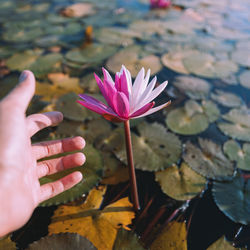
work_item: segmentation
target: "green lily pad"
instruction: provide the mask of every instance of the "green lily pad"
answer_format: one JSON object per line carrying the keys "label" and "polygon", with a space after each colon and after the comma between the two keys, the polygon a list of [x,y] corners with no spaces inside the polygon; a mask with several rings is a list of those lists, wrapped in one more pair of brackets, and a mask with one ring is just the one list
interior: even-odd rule
{"label": "green lily pad", "polygon": [[86,156],[87,160],[83,166],[70,169],[48,176],[44,177],[40,179],[41,184],[52,182],[61,178],[72,172],[76,171],[80,171],[82,173],[83,177],[82,181],[75,186],[70,189],[65,191],[58,195],[41,203],[40,206],[47,206],[56,205],[72,201],[77,198],[84,194],[87,194],[94,186],[98,184],[103,174],[103,161],[101,156],[99,152],[95,148],[88,144],[87,144],[83,151]]}
{"label": "green lily pad", "polygon": [[250,70],[247,70],[245,71],[239,75],[239,81],[242,86],[246,88],[250,89]]}
{"label": "green lily pad", "polygon": [[206,179],[191,169],[187,164],[183,162],[180,167],[174,165],[170,167],[165,170],[155,173],[155,177],[156,181],[160,184],[162,191],[169,196],[174,199],[183,201],[186,200],[191,199],[199,193],[204,189],[206,183]]}
{"label": "green lily pad", "polygon": [[187,56],[183,59],[183,63],[185,67],[189,72],[194,74],[200,76],[211,78],[221,78],[226,77],[238,71],[238,67],[237,66],[234,62],[226,60],[222,61],[222,60],[219,61],[214,57],[210,54],[205,53],[197,51],[195,51],[195,52],[188,56]]}
{"label": "green lily pad", "polygon": [[250,141],[250,113],[248,109],[244,108],[240,109],[233,109],[231,110],[226,114],[221,117],[226,120],[230,122],[231,123],[225,122],[219,122],[218,125],[219,129],[226,135],[234,139],[236,139],[244,141]]}
{"label": "green lily pad", "polygon": [[78,234],[74,233],[61,233],[59,234],[55,234],[44,237],[37,241],[36,241],[29,245],[28,250],[37,250],[52,249],[69,250],[73,250],[71,249],[78,250],[97,250],[95,246],[86,238]]}
{"label": "green lily pad", "polygon": [[5,77],[5,78],[0,81],[0,90],[1,88],[0,95],[0,99],[4,97],[17,85],[19,76],[15,74],[12,74]]}
{"label": "green lily pad", "polygon": [[248,171],[250,171],[250,144],[248,143],[243,144],[243,145],[242,149],[241,146],[237,142],[233,140],[229,140],[224,144],[223,149],[226,155],[227,154],[230,160],[236,161],[237,165],[237,168]]}
{"label": "green lily pad", "polygon": [[84,107],[76,102],[79,98],[77,95],[77,94],[71,92],[62,96],[57,100],[56,104],[56,108],[57,110],[62,112],[65,118],[67,118],[73,121],[82,121],[86,119],[91,119],[95,117],[98,117],[98,115]]}
{"label": "green lily pad", "polygon": [[121,65],[125,65],[126,67],[130,72],[132,77],[136,77],[138,73],[141,69],[143,66],[147,71],[150,67],[151,71],[151,75],[153,75],[160,71],[162,67],[160,60],[157,56],[145,54],[145,53],[140,47],[136,46],[132,46],[121,50],[115,54],[115,55],[108,59],[108,60],[106,64],[107,67],[111,72],[115,73],[120,71]]}
{"label": "green lily pad", "polygon": [[218,89],[217,89],[214,91],[216,92],[211,94],[211,98],[216,101],[222,105],[226,107],[236,108],[242,106],[243,104],[243,103],[242,99],[238,96],[232,93],[223,91]]}
{"label": "green lily pad", "polygon": [[85,93],[100,93],[100,90],[97,84],[94,76],[93,73],[89,73],[91,74],[88,74],[80,79],[80,83],[79,83],[81,88],[83,89]]}
{"label": "green lily pad", "polygon": [[144,249],[139,242],[139,240],[135,234],[133,232],[120,228],[118,231],[114,244],[112,249],[115,250],[144,250]]}
{"label": "green lily pad", "polygon": [[208,97],[210,89],[210,86],[208,82],[204,80],[198,78],[187,76],[178,76],[179,77],[176,77],[174,83],[173,81],[174,86],[178,88],[180,91],[184,93],[192,99],[205,99]]}
{"label": "green lily pad", "polygon": [[194,102],[187,101],[184,107],[174,109],[169,112],[166,121],[166,123],[170,130],[171,130],[176,133],[184,135],[192,135],[200,133],[204,131],[208,128],[209,124],[209,121],[202,108],[197,102],[195,106],[194,107]]}
{"label": "green lily pad", "polygon": [[204,111],[204,112],[208,118],[209,122],[211,123],[216,121],[220,116],[220,111],[216,104],[213,102],[209,100],[203,100],[202,103],[202,107]]}
{"label": "green lily pad", "polygon": [[22,53],[20,53],[14,54],[14,55],[6,60],[6,66],[12,70],[17,70],[22,71],[30,67],[37,59],[39,55],[37,54],[39,53],[35,53],[32,51],[26,51]]}
{"label": "green lily pad", "polygon": [[246,67],[250,67],[250,58],[248,52],[247,54],[245,49],[238,49],[234,51],[233,51],[231,55],[232,59],[235,63],[237,63],[242,66]]}
{"label": "green lily pad", "polygon": [[[141,136],[140,137],[133,133],[132,134],[132,145],[134,157],[134,163],[136,168],[138,169],[150,171],[157,171],[163,169],[172,165],[178,161],[180,157],[181,153],[181,143],[178,137],[170,132],[166,132],[165,128],[157,123],[151,124],[142,123],[138,127],[139,132]],[[127,164],[126,150],[124,134],[124,128],[117,128],[105,139],[98,143],[100,148],[112,151],[117,157],[119,159],[126,164]],[[171,141],[171,147],[169,147],[169,141]]]}
{"label": "green lily pad", "polygon": [[232,220],[237,223],[245,224],[246,225],[250,223],[250,216],[249,212],[250,208],[250,186],[241,176],[237,176],[230,182],[214,182],[212,190],[213,195],[215,202],[221,211],[228,217]]}
{"label": "green lily pad", "polygon": [[43,77],[49,73],[52,72],[57,63],[60,63],[62,60],[62,55],[58,53],[50,53],[52,54],[47,54],[43,56],[40,56],[29,68],[35,75],[37,77]]}
{"label": "green lily pad", "polygon": [[215,180],[228,180],[232,179],[234,172],[234,165],[227,158],[223,153],[221,149],[220,145],[217,144],[210,140],[199,138],[199,142],[200,148],[194,145],[190,142],[186,142],[185,151],[183,155],[183,159],[187,162],[190,167],[199,174],[207,178]]}
{"label": "green lily pad", "polygon": [[71,50],[66,53],[65,58],[70,61],[76,63],[81,64],[98,63],[109,57],[115,53],[116,49],[116,47],[112,46],[104,45],[106,46],[95,44],[94,44],[82,49],[75,49]]}
{"label": "green lily pad", "polygon": [[125,47],[133,44],[134,42],[134,40],[132,39],[140,37],[136,32],[123,28],[111,27],[103,28],[101,28],[101,29],[94,32],[95,34],[96,39],[100,42],[106,44],[114,45],[123,46]]}
{"label": "green lily pad", "polygon": [[183,59],[188,56],[193,54],[194,52],[194,50],[180,51],[176,50],[178,51],[172,51],[165,54],[161,57],[161,62],[162,60],[163,65],[172,70],[178,73],[185,74],[189,74],[188,70],[186,68],[183,63]]}

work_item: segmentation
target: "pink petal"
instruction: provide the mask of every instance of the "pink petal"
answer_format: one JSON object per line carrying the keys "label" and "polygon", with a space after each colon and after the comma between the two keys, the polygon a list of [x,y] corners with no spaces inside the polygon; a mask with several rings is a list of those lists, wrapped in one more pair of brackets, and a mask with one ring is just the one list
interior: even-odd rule
{"label": "pink petal", "polygon": [[135,112],[131,115],[130,114],[130,118],[134,118],[141,115],[145,113],[152,108],[155,104],[155,102],[150,102],[152,103],[149,103],[144,106],[140,109]]}
{"label": "pink petal", "polygon": [[121,89],[120,91],[124,93],[126,96],[129,101],[129,98],[128,85],[126,73],[124,69],[123,68],[122,76],[121,74],[120,80],[121,84],[120,89]]}
{"label": "pink petal", "polygon": [[114,104],[114,96],[116,95],[117,91],[118,90],[116,90],[114,85],[108,81],[104,80],[104,84],[103,84],[105,91],[107,95],[107,97],[105,98],[109,106],[115,111]]}
{"label": "pink petal", "polygon": [[106,91],[103,85],[103,83],[99,77],[94,73],[94,76],[96,80],[98,86],[102,94],[107,102],[108,104],[108,97],[106,93]]}
{"label": "pink petal", "polygon": [[123,118],[128,118],[129,114],[129,103],[128,99],[125,94],[121,92],[117,92],[113,97],[114,110],[117,114],[119,116]]}
{"label": "pink petal", "polygon": [[131,101],[131,111],[133,110],[137,99],[139,98],[140,89],[144,87],[144,79],[145,71],[143,67],[137,75],[132,88],[132,92],[131,96],[132,94]]}
{"label": "pink petal", "polygon": [[83,94],[79,95],[83,100],[78,100],[77,102],[87,108],[97,113],[102,115],[105,114],[116,115],[112,110],[112,109],[108,107],[103,103],[96,99],[90,96]]}
{"label": "pink petal", "polygon": [[158,111],[170,105],[171,103],[171,101],[168,101],[168,102],[157,107],[153,108],[149,110],[143,114],[139,116],[133,118],[138,118],[146,116]]}
{"label": "pink petal", "polygon": [[108,81],[114,85],[115,84],[112,78],[107,70],[103,67],[102,69],[104,77],[105,80]]}

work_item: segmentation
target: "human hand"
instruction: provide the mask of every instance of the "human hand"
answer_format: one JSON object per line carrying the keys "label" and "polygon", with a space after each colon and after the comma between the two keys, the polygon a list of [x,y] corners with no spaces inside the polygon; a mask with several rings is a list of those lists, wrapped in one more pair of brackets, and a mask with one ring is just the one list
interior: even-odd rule
{"label": "human hand", "polygon": [[2,202],[0,206],[0,237],[23,226],[28,220],[39,203],[52,197],[70,188],[83,179],[81,173],[76,171],[55,182],[42,185],[39,182],[39,178],[69,168],[82,165],[85,160],[85,156],[81,152],[54,159],[37,162],[40,159],[60,153],[83,149],[85,145],[84,139],[80,137],[68,138],[60,140],[31,144],[31,137],[40,130],[49,126],[55,126],[64,119],[60,112],[50,112],[42,114],[36,114],[26,117],[25,113],[28,105],[35,91],[35,79],[33,73],[29,71],[24,71],[21,76],[19,83],[0,103],[0,199]]}

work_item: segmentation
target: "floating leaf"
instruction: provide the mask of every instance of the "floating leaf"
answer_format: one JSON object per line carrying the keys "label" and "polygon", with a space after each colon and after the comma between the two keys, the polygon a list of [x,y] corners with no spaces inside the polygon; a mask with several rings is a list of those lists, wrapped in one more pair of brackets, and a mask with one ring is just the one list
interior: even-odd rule
{"label": "floating leaf", "polygon": [[81,88],[84,89],[84,92],[89,93],[99,93],[99,88],[97,84],[94,76],[93,73],[91,73],[87,75],[82,78],[81,77],[80,84]]}
{"label": "floating leaf", "polygon": [[12,241],[10,237],[5,237],[1,239],[0,240],[0,249],[7,250],[16,250],[16,246],[15,242]]}
{"label": "floating leaf", "polygon": [[168,224],[156,238],[150,247],[151,250],[160,250],[164,249],[171,250],[187,250],[187,239],[186,241],[187,235],[186,226],[184,222],[178,222],[174,221],[169,223]]}
{"label": "floating leaf", "polygon": [[170,167],[165,170],[155,173],[155,177],[156,181],[160,184],[162,191],[172,198],[178,200],[187,200],[192,198],[196,195],[203,190],[206,183],[206,179],[198,174],[189,167],[186,163],[182,163],[180,167],[174,165]]}
{"label": "floating leaf", "polygon": [[82,91],[82,90],[79,85],[79,78],[74,77],[70,77],[69,75],[61,73],[50,73],[49,75],[48,73],[48,78],[56,87],[64,89],[68,91],[68,92],[72,92],[81,93]]}
{"label": "floating leaf", "polygon": [[127,197],[120,200],[106,207],[102,211],[99,208],[102,202],[102,197],[106,191],[101,186],[99,190],[93,189],[88,196],[86,202],[78,206],[71,206],[63,205],[59,207],[55,212],[52,218],[52,222],[49,226],[49,233],[68,232],[77,233],[85,237],[91,241],[99,250],[111,250],[113,245],[116,238],[117,232],[120,227],[122,227],[129,230],[128,225],[131,224],[132,220],[135,216],[132,210],[132,204],[129,202]]}
{"label": "floating leaf", "polygon": [[188,50],[188,51],[172,51],[168,53],[163,55],[161,58],[161,60],[164,66],[165,66],[176,72],[183,74],[187,74],[189,73],[183,63],[183,59],[187,56],[192,55],[193,51],[192,50]]}
{"label": "floating leaf", "polygon": [[250,89],[250,70],[245,70],[247,71],[242,71],[244,72],[240,74],[239,77],[240,84],[244,87]]}
{"label": "floating leaf", "polygon": [[126,229],[120,228],[118,231],[116,239],[113,246],[112,250],[143,250],[145,249],[141,246],[137,237],[133,232],[125,230]]}
{"label": "floating leaf", "polygon": [[55,234],[41,238],[39,241],[33,242],[33,243],[29,245],[28,250],[38,250],[51,249],[70,250],[74,249],[75,250],[85,250],[83,249],[90,250],[97,250],[97,248],[87,239],[78,234],[74,233],[61,233],[59,234]]}
{"label": "floating leaf", "polygon": [[215,180],[228,180],[232,179],[234,172],[234,167],[232,163],[226,157],[223,153],[219,145],[210,140],[199,138],[199,142],[200,148],[196,147],[190,142],[186,143],[185,151],[183,155],[183,159],[187,162],[190,167],[199,174],[207,178]]}
{"label": "floating leaf", "polygon": [[62,112],[64,116],[65,117],[71,120],[76,121],[82,121],[85,119],[89,118],[98,117],[95,113],[90,111],[85,108],[82,108],[82,106],[76,102],[79,98],[78,98],[77,94],[71,92],[60,97],[56,103],[56,108],[57,110]]}
{"label": "floating leaf", "polygon": [[221,131],[226,135],[231,137],[231,138],[240,140],[245,141],[250,141],[250,112],[247,108],[243,108],[241,109],[233,109],[231,110],[226,114],[221,117],[224,117],[222,118],[232,123],[222,122],[218,123],[218,126]]}
{"label": "floating leaf", "polygon": [[[178,161],[181,153],[181,143],[178,137],[170,132],[166,132],[166,129],[162,126],[156,123],[150,125],[145,123],[141,123],[138,127],[139,132],[141,136],[140,137],[132,133],[132,143],[134,156],[135,168],[150,171],[156,171],[170,166]],[[122,162],[127,163],[126,150],[125,143],[124,132],[122,128],[118,128],[111,133],[107,138],[98,143],[101,149],[105,148],[115,153],[115,154]],[[168,145],[171,140],[171,147]]]}
{"label": "floating leaf", "polygon": [[216,121],[220,116],[220,111],[216,104],[214,102],[207,100],[203,100],[202,103],[202,107],[204,111],[204,112],[208,118],[211,123]]}
{"label": "floating leaf", "polygon": [[65,58],[70,61],[75,63],[82,64],[99,63],[108,57],[110,57],[116,50],[117,49],[113,46],[93,44],[83,49],[75,49],[71,50],[66,53]]}
{"label": "floating leaf", "polygon": [[208,96],[210,90],[210,86],[208,82],[204,80],[195,77],[185,76],[179,76],[177,77],[176,77],[174,83],[173,81],[174,86],[178,88],[180,91],[184,93],[188,96],[193,99],[206,99]]}
{"label": "floating leaf", "polygon": [[232,59],[235,63],[237,63],[242,66],[246,67],[250,67],[250,58],[248,52],[247,54],[245,49],[237,49],[233,51],[231,55]]}
{"label": "floating leaf", "polygon": [[237,168],[248,171],[250,171],[250,144],[248,143],[243,144],[243,145],[242,149],[241,147],[237,142],[233,140],[230,140],[226,142],[223,147],[224,151],[228,156],[230,159],[237,162]]}
{"label": "floating leaf", "polygon": [[120,68],[123,63],[130,72],[132,77],[136,77],[137,73],[143,66],[147,71],[150,67],[151,71],[151,74],[155,74],[161,70],[162,66],[160,60],[157,56],[153,55],[148,55],[143,52],[141,48],[136,46],[131,46],[133,47],[128,47],[119,51],[115,55],[108,59],[107,63],[106,64],[107,68],[112,72],[115,73],[120,71]]}
{"label": "floating leaf", "polygon": [[183,63],[185,67],[189,72],[194,74],[200,76],[211,78],[217,78],[226,77],[238,71],[238,68],[236,64],[231,61],[223,60],[225,61],[217,61],[211,54],[207,54],[203,52],[196,51],[190,55],[185,57],[183,60]]}
{"label": "floating leaf", "polygon": [[84,153],[88,159],[83,166],[71,169],[65,170],[59,173],[54,174],[40,179],[41,184],[43,184],[57,180],[75,171],[79,171],[82,173],[83,177],[82,181],[72,188],[40,204],[41,206],[45,206],[56,205],[70,201],[72,201],[80,196],[89,192],[89,190],[95,186],[101,178],[103,173],[103,164],[101,156],[99,152],[91,146],[87,144],[84,149]]}
{"label": "floating leaf", "polygon": [[[200,133],[204,131],[208,128],[209,122],[207,116],[203,113],[203,109],[196,102],[196,107],[200,107],[195,109],[191,108],[190,110],[189,106],[190,102],[189,100],[188,102],[186,102],[184,107],[171,110],[168,114],[166,121],[167,125],[173,132],[184,135],[191,135]],[[193,104],[192,107],[194,107]]]}
{"label": "floating leaf", "polygon": [[207,250],[236,250],[236,248],[231,245],[225,238],[224,236],[223,236],[207,248]]}
{"label": "floating leaf", "polygon": [[211,94],[211,98],[216,101],[222,105],[226,107],[239,107],[243,105],[243,103],[242,99],[238,96],[230,92],[227,92],[217,89],[214,91],[216,92]]}
{"label": "floating leaf", "polygon": [[246,182],[249,180],[245,180],[241,176],[237,176],[230,182],[214,182],[212,190],[214,199],[217,205],[222,212],[232,220],[237,223],[241,223],[246,225],[250,223],[250,216],[249,212],[250,208],[250,185]]}
{"label": "floating leaf", "polygon": [[72,5],[67,7],[61,11],[61,13],[63,16],[70,17],[82,17],[90,15],[93,15],[95,12],[92,4],[90,3],[76,3]]}
{"label": "floating leaf", "polygon": [[51,53],[43,56],[40,56],[29,68],[35,75],[37,77],[43,77],[49,73],[53,71],[53,69],[56,65],[56,64],[61,62],[62,60],[62,55],[58,53]]}

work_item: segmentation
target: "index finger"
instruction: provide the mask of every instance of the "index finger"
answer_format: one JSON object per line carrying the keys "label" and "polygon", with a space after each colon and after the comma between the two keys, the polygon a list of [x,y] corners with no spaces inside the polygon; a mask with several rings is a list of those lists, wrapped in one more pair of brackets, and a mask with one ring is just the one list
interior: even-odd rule
{"label": "index finger", "polygon": [[32,145],[32,150],[34,155],[37,160],[40,159],[51,156],[66,152],[69,152],[83,149],[85,145],[85,141],[82,137],[78,136],[77,137],[69,138],[62,139],[58,140],[49,141],[37,143]]}

